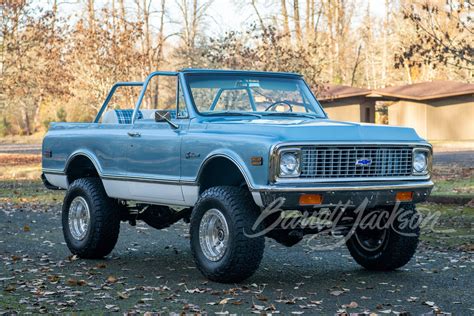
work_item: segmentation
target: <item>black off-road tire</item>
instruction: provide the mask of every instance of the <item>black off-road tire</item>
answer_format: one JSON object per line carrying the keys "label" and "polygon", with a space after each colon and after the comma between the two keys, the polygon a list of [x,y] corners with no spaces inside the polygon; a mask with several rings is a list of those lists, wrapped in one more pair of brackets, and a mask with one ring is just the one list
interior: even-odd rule
{"label": "black off-road tire", "polygon": [[369,251],[361,245],[357,237],[359,227],[355,232],[348,240],[346,244],[351,255],[357,263],[369,270],[384,271],[390,271],[401,267],[408,263],[415,253],[419,240],[420,232],[420,228],[418,224],[419,215],[417,212],[414,204],[401,205],[397,213],[404,216],[396,216],[392,224],[387,227],[386,235],[380,247],[373,251]]}
{"label": "black off-road tire", "polygon": [[[231,283],[243,281],[252,275],[258,268],[263,255],[265,242],[264,236],[252,237],[245,236],[259,232],[263,228],[259,225],[254,231],[252,228],[256,221],[259,215],[259,208],[254,202],[249,192],[243,188],[227,186],[218,186],[209,189],[202,193],[193,210],[190,223],[190,240],[192,253],[196,264],[198,268],[204,276],[213,281],[224,283]],[[201,221],[205,213],[212,208],[218,209],[224,216],[229,228],[229,235],[228,246],[222,258],[217,261],[211,261],[204,254],[199,241],[199,232]]]}
{"label": "black off-road tire", "polygon": [[[62,220],[63,232],[67,246],[72,253],[82,258],[91,259],[97,259],[102,258],[110,253],[113,249],[118,239],[120,227],[120,216],[119,211],[112,199],[108,197],[102,184],[100,178],[81,178],[73,182],[69,187],[63,202],[62,215]],[[72,201],[79,196],[83,197],[88,205],[90,213],[90,224],[86,234],[82,240],[78,240],[73,237],[70,231],[68,223],[69,215],[69,208]]]}

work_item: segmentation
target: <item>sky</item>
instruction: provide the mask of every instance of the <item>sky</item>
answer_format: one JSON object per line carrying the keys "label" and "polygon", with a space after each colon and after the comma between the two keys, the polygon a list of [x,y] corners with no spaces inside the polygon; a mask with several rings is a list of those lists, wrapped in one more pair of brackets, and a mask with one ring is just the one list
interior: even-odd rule
{"label": "sky", "polygon": [[[251,1],[245,0],[214,0],[208,12],[207,26],[206,31],[208,35],[215,36],[222,35],[225,31],[236,30],[242,30],[252,22],[256,20],[253,8],[247,4]],[[361,19],[366,12],[367,5],[370,5],[370,9],[373,16],[382,18],[385,14],[384,0],[357,0],[359,3],[358,7],[362,9],[358,11],[354,20],[356,25]],[[168,17],[167,31],[168,34],[179,31],[181,26],[176,19],[180,16],[176,4],[176,0],[167,0],[168,12]],[[68,16],[73,15],[77,12],[81,12],[80,8],[87,1],[75,0],[60,0],[59,11],[64,16]],[[259,10],[263,16],[267,15],[280,8],[274,5],[275,0],[257,0]],[[45,8],[50,8],[52,0],[37,0],[38,5]],[[102,0],[96,0],[96,9],[100,9],[106,3],[110,3],[110,1]],[[157,0],[151,0],[153,8],[157,9],[161,1]],[[126,0],[126,6],[135,7],[134,0]],[[304,14],[304,8],[300,8],[302,16]],[[155,15],[156,21],[158,16]]]}
{"label": "sky", "polygon": [[[254,10],[249,6],[239,6],[237,2],[246,2],[243,0],[239,1],[219,0],[215,0],[210,10],[210,14],[216,21],[218,26],[222,31],[234,29],[235,30],[241,28],[255,20]],[[370,10],[374,16],[384,17],[385,11],[384,1],[380,0],[358,0],[360,3],[359,7],[363,9],[358,12],[359,18],[366,13],[366,9],[368,4],[370,5]],[[279,7],[275,8],[273,4],[276,1],[263,0],[259,0],[259,9],[262,15],[273,10],[279,10]],[[304,9],[300,8],[300,14],[304,14]]]}

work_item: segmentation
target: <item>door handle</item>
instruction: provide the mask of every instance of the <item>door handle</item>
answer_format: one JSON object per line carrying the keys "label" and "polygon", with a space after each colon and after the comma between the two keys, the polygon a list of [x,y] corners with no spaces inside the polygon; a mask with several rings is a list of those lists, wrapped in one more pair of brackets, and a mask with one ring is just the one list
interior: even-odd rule
{"label": "door handle", "polygon": [[139,137],[142,135],[138,132],[134,132],[130,131],[126,133],[131,137]]}

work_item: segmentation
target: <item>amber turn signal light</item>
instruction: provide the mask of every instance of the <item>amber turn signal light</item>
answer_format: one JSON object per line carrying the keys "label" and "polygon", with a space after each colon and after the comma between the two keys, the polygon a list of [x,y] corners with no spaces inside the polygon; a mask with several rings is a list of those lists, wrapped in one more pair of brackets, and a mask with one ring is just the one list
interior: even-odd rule
{"label": "amber turn signal light", "polygon": [[299,200],[299,204],[302,205],[315,205],[322,204],[322,195],[320,194],[304,194],[300,196]]}
{"label": "amber turn signal light", "polygon": [[396,201],[405,202],[407,202],[412,201],[413,197],[413,192],[411,191],[407,191],[409,192],[397,192],[396,197]]}

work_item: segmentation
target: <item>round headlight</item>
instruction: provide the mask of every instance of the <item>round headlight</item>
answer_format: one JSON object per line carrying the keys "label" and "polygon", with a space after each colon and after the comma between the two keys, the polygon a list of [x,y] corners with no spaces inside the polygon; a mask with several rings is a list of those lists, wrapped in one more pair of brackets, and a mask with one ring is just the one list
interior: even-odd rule
{"label": "round headlight", "polygon": [[280,160],[280,175],[283,176],[297,176],[299,172],[298,170],[299,168],[299,161],[297,155],[294,153],[287,152],[282,154]]}
{"label": "round headlight", "polygon": [[417,151],[419,152],[415,152],[414,156],[413,167],[415,171],[419,173],[422,172],[426,171],[427,167],[427,156],[425,152]]}

